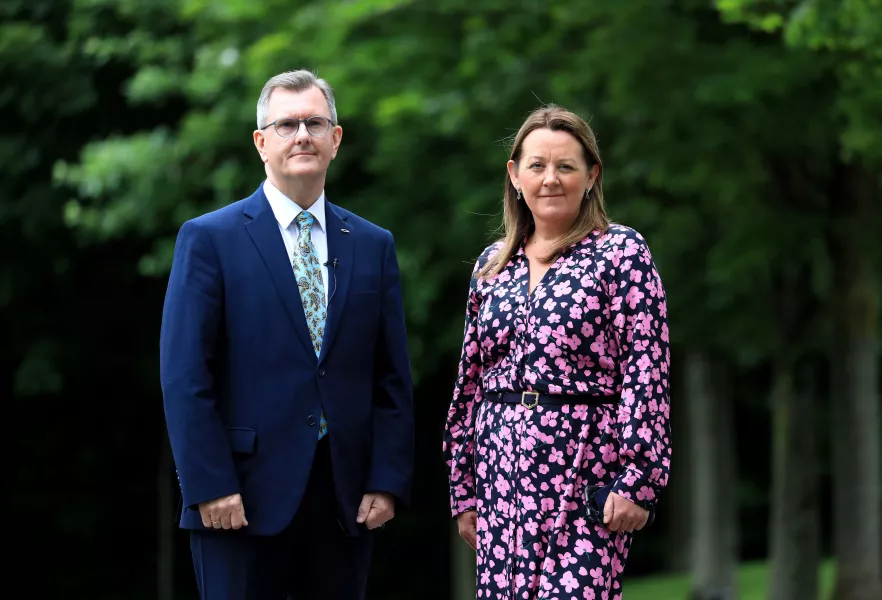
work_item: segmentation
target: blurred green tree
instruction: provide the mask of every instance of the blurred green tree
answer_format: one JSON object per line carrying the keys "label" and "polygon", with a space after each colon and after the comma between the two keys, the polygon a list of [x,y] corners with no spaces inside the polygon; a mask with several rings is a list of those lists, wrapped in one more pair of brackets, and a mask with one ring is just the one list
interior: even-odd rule
{"label": "blurred green tree", "polygon": [[[419,460],[440,466],[417,485],[436,491],[429,477],[444,478],[437,447],[460,342],[462,311],[472,261],[492,236],[500,218],[506,143],[530,108],[555,101],[590,118],[602,148],[607,198],[613,219],[635,227],[647,237],[668,288],[676,371],[697,384],[674,394],[693,418],[675,439],[689,436],[695,473],[711,474],[713,482],[693,480],[684,502],[663,509],[682,513],[675,525],[685,530],[701,515],[702,530],[692,545],[695,598],[734,597],[738,506],[767,499],[745,496],[736,481],[733,443],[714,446],[717,439],[734,438],[731,414],[739,410],[754,417],[756,431],[772,431],[774,464],[744,468],[755,487],[757,472],[771,466],[774,474],[772,537],[777,598],[810,597],[818,549],[814,437],[803,435],[817,417],[807,401],[829,359],[839,366],[831,395],[848,406],[838,431],[860,431],[858,437],[835,435],[837,498],[856,497],[864,509],[880,487],[863,469],[877,465],[878,411],[874,425],[872,408],[878,352],[878,244],[860,232],[871,231],[878,201],[880,118],[878,107],[881,45],[872,12],[879,2],[847,0],[829,19],[828,2],[365,0],[292,4],[281,0],[71,0],[70,18],[56,26],[64,33],[64,52],[40,56],[38,36],[0,52],[0,60],[22,65],[61,60],[85,65],[66,85],[89,80],[92,70],[123,64],[133,71],[120,90],[127,102],[119,114],[86,137],[91,140],[78,155],[72,151],[57,156],[54,181],[73,195],[63,208],[64,221],[85,247],[115,248],[120,242],[146,248],[136,260],[139,274],[161,280],[170,264],[175,234],[183,220],[241,198],[256,188],[264,174],[248,139],[263,81],[277,72],[306,66],[335,85],[345,138],[328,182],[329,198],[393,231],[401,259],[412,360],[421,400],[417,421],[430,424],[421,432]],[[840,570],[840,589],[858,586],[874,573],[839,526],[837,557],[853,566]],[[31,364],[45,369],[54,346],[35,342]],[[26,379],[46,385],[54,380],[29,365]],[[96,92],[84,83],[69,96],[83,102]],[[881,537],[878,517],[860,535]],[[691,479],[675,467],[674,476],[688,491]],[[24,142],[9,147],[9,156],[20,156]],[[838,501],[840,524],[850,507]]]}
{"label": "blurred green tree", "polygon": [[[831,63],[832,75],[829,87],[836,92],[830,108],[838,126],[828,142],[837,153],[831,185],[825,186],[833,203],[827,228],[835,277],[835,292],[830,294],[828,307],[835,320],[835,333],[828,341],[833,373],[831,396],[833,404],[831,424],[834,506],[834,546],[837,563],[836,586],[832,597],[837,600],[865,600],[882,597],[882,416],[879,394],[879,369],[880,237],[869,232],[879,232],[880,184],[882,180],[882,64],[882,3],[878,0],[810,1],[771,3],[752,0],[716,0],[723,15],[777,35],[790,47],[810,50],[818,61]],[[773,599],[775,584],[785,589],[790,583],[780,577],[773,582]]]}

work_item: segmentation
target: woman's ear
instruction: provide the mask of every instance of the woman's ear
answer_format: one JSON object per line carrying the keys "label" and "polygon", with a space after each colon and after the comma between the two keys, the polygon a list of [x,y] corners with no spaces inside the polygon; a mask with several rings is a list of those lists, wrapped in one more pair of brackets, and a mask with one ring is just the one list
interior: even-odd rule
{"label": "woman's ear", "polygon": [[593,188],[594,184],[600,173],[601,168],[599,164],[594,164],[589,172],[589,179],[587,189]]}
{"label": "woman's ear", "polygon": [[513,160],[509,160],[507,164],[507,169],[511,183],[518,190],[520,190],[520,186],[519,181],[517,174],[517,164]]}

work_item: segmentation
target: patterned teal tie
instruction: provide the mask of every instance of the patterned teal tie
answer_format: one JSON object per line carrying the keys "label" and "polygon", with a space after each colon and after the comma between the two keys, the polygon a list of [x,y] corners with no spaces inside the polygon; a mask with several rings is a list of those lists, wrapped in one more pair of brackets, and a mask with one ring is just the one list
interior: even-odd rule
{"label": "patterned teal tie", "polygon": [[[303,211],[297,216],[296,221],[299,229],[293,263],[293,267],[301,298],[304,312],[316,355],[320,355],[327,313],[324,289],[321,268],[317,255],[311,240],[311,229],[315,219],[308,211]],[[327,422],[323,410],[320,419],[318,438],[321,439],[327,432]]]}

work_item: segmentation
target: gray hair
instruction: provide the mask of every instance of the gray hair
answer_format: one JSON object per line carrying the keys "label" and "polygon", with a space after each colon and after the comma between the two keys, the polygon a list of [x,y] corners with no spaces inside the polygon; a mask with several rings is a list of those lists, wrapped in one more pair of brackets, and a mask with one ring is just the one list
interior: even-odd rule
{"label": "gray hair", "polygon": [[269,102],[272,91],[276,88],[280,88],[296,92],[302,92],[316,86],[325,97],[329,106],[331,120],[336,126],[337,122],[337,115],[333,91],[329,84],[323,79],[319,78],[313,73],[307,70],[296,70],[282,73],[270,78],[264,86],[258,99],[256,112],[258,129],[265,126],[269,110]]}

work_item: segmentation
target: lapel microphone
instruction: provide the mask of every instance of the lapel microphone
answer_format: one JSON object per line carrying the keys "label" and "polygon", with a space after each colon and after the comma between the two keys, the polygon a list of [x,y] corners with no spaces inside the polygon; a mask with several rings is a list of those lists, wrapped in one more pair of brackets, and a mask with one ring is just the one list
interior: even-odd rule
{"label": "lapel microphone", "polygon": [[336,291],[337,286],[336,273],[336,269],[338,265],[338,258],[334,258],[324,263],[324,266],[329,267],[334,270],[328,274],[333,274],[333,283],[331,289],[330,297],[328,299],[328,305],[333,298]]}

